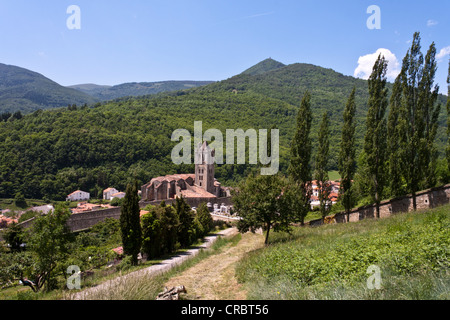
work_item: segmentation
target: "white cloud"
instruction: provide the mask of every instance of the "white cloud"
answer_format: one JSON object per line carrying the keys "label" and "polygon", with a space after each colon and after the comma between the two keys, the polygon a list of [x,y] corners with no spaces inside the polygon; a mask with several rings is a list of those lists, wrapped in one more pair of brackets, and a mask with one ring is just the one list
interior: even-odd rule
{"label": "white cloud", "polygon": [[443,59],[446,56],[450,54],[450,46],[449,46],[442,48],[438,54],[436,55],[436,59],[439,60]]}
{"label": "white cloud", "polygon": [[358,67],[354,71],[354,77],[365,79],[367,80],[372,72],[373,67],[380,53],[383,55],[388,62],[388,64],[386,76],[389,81],[394,81],[400,72],[401,68],[400,64],[395,54],[388,49],[383,48],[379,48],[376,52],[359,57],[358,62]]}
{"label": "white cloud", "polygon": [[437,25],[438,23],[438,21],[430,19],[427,21],[427,27],[431,27]]}

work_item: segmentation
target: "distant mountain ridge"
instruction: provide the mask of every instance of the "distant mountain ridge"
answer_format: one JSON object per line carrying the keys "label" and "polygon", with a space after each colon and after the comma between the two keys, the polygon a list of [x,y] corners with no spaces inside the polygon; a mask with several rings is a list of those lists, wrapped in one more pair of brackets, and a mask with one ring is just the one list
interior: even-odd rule
{"label": "distant mountain ridge", "polygon": [[39,109],[47,109],[67,106],[69,104],[75,104],[79,105],[88,104],[92,104],[98,101],[98,99],[76,90],[62,86],[40,74],[24,68],[0,63],[0,112],[11,112],[20,111],[26,113],[32,112]]}
{"label": "distant mountain ridge", "polygon": [[180,81],[138,82],[120,84],[115,86],[100,85],[94,84],[84,84],[69,86],[62,86],[41,74],[21,67],[3,64],[0,63],[0,113],[12,113],[20,110],[24,114],[33,112],[40,109],[49,109],[63,107],[74,104],[80,106],[85,104],[90,105],[100,102],[131,96],[135,97],[155,94],[168,91],[176,91],[188,89],[206,85],[213,83],[213,81]]}
{"label": "distant mountain ridge", "polygon": [[160,93],[162,92],[183,90],[206,85],[213,83],[213,81],[192,81],[188,80],[186,81],[170,81],[148,82],[139,82],[125,83],[113,86],[104,86],[92,84],[84,84],[69,86],[69,88],[75,89],[92,96],[102,101],[106,101],[129,96],[133,96],[133,97]]}

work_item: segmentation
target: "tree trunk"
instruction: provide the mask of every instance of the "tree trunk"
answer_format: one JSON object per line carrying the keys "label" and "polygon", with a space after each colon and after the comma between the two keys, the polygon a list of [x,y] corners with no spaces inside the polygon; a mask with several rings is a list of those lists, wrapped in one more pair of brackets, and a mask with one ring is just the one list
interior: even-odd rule
{"label": "tree trunk", "polygon": [[375,194],[376,210],[376,218],[380,218],[379,208],[380,202],[378,188],[378,182],[376,178],[375,180]]}
{"label": "tree trunk", "polygon": [[267,223],[267,231],[265,241],[265,245],[268,245],[269,235],[271,224],[272,223]]}

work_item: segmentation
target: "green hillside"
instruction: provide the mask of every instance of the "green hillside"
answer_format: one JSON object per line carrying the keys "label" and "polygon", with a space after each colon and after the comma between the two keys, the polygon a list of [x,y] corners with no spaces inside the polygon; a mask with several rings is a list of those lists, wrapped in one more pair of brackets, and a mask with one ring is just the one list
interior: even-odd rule
{"label": "green hillside", "polygon": [[80,105],[89,104],[93,104],[99,100],[86,94],[73,89],[64,87],[38,73],[19,67],[2,64],[0,64],[0,113],[8,112],[12,113],[18,111],[26,113],[32,112],[39,109],[45,109],[61,107],[74,104]]}
{"label": "green hillside", "polygon": [[[311,93],[311,105],[313,113],[312,138],[315,144],[321,115],[326,111],[330,120],[330,169],[336,170],[341,132],[342,115],[347,100],[354,86],[356,90],[356,121],[357,125],[356,132],[356,142],[357,154],[361,150],[365,131],[368,95],[368,81],[344,75],[333,70],[309,64],[297,63],[280,68],[269,70],[262,74],[250,75],[243,73],[226,80],[209,85],[195,90],[205,92],[231,92],[236,89],[239,94],[252,92],[285,102],[298,107],[306,90]],[[440,126],[437,133],[436,142],[439,151],[443,157],[447,139],[446,130],[446,96],[440,95],[438,100],[441,104],[441,111],[439,121]],[[389,96],[392,90],[392,84],[388,82]]]}
{"label": "green hillside", "polygon": [[160,82],[154,82],[126,83],[114,86],[102,86],[90,84],[82,85],[77,85],[68,87],[81,91],[102,101],[106,101],[129,96],[139,96],[155,94],[162,92],[183,90],[206,85],[212,83],[212,81],[162,81]]}
{"label": "green hillside", "polygon": [[[353,85],[357,88],[357,126],[356,147],[361,151],[365,125],[367,90],[367,82],[340,74],[332,70],[306,64],[293,64],[254,75],[242,74],[223,81],[187,90],[163,93],[135,98],[124,98],[99,104],[93,108],[61,109],[35,112],[22,118],[0,123],[0,198],[13,198],[19,190],[28,198],[64,199],[67,194],[77,189],[88,191],[95,197],[100,195],[103,189],[112,186],[124,191],[127,182],[135,176],[143,184],[156,176],[174,173],[189,173],[194,171],[194,165],[174,166],[170,157],[172,148],[177,144],[169,139],[175,129],[187,129],[193,134],[194,121],[203,121],[203,132],[210,128],[217,128],[225,135],[226,129],[267,129],[274,126],[280,130],[280,170],[285,173],[289,162],[290,144],[295,127],[295,120],[300,99],[307,88],[311,93],[314,119],[311,137],[315,148],[317,137],[317,128],[321,113],[326,110],[330,119],[330,170],[336,170],[341,131],[342,112]],[[216,178],[224,185],[234,185],[258,167],[250,165],[221,165],[216,168]],[[443,107],[438,136],[438,150],[443,150],[446,142],[445,109]]]}
{"label": "green hillside", "polygon": [[285,66],[283,63],[274,60],[270,58],[264,60],[257,64],[242,72],[242,75],[249,75],[251,76],[263,74],[267,72],[281,68]]}
{"label": "green hillside", "polygon": [[[165,174],[194,172],[194,165],[175,166],[171,161],[170,154],[176,143],[169,140],[173,131],[180,128],[185,128],[193,132],[194,120],[202,120],[204,129],[217,128],[224,132],[228,128],[266,128],[274,124],[281,128],[282,154],[287,155],[291,129],[296,112],[296,108],[288,104],[256,94],[237,95],[226,93],[205,94],[183,91],[181,95],[148,98],[130,99],[117,102],[109,102],[95,108],[86,108],[69,111],[67,108],[49,111],[36,112],[19,120],[4,122],[0,122],[0,198],[12,197],[20,190],[26,197],[58,199],[64,199],[67,194],[77,189],[87,190],[95,197],[106,187],[113,186],[124,191],[127,182],[136,175],[140,183],[148,182],[152,177]],[[225,165],[216,169],[216,177],[225,184],[233,183],[246,176],[253,167],[245,165]],[[285,155],[282,166],[287,167],[287,159]]]}
{"label": "green hillside", "polygon": [[[450,299],[449,269],[450,265],[449,240],[450,205],[442,207],[421,212],[399,214],[385,219],[369,219],[353,223],[328,225],[315,228],[295,228],[291,234],[275,234],[269,246],[252,252],[241,259],[236,269],[237,276],[249,294],[248,299],[262,300],[267,299],[297,300],[320,299],[344,300],[367,299],[407,300]],[[367,273],[369,266],[378,266],[381,281],[379,289],[369,288],[366,282],[373,272]]]}

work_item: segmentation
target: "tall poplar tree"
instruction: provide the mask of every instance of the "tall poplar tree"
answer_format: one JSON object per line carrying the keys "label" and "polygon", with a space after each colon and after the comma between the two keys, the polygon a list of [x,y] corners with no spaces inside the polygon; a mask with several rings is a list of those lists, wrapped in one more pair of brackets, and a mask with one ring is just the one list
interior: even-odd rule
{"label": "tall poplar tree", "polygon": [[352,194],[351,184],[356,170],[355,149],[355,133],[356,125],[354,118],[356,112],[355,93],[356,89],[354,87],[347,101],[343,116],[344,123],[342,130],[342,134],[338,164],[339,166],[339,171],[341,178],[339,194],[340,192],[340,199],[344,207],[347,214],[348,215],[354,204],[354,198]]}
{"label": "tall poplar tree", "polygon": [[312,118],[312,114],[310,104],[311,97],[308,91],[306,91],[302,99],[296,122],[296,129],[291,147],[290,164],[288,170],[289,176],[292,182],[291,187],[296,190],[292,193],[297,196],[293,203],[292,211],[297,220],[303,225],[305,217],[309,211],[310,207],[310,183],[312,179],[312,176],[310,164],[312,148],[310,134]]}
{"label": "tall poplar tree", "polygon": [[376,217],[380,218],[379,205],[382,198],[385,181],[385,173],[387,126],[385,114],[388,103],[387,96],[388,91],[386,87],[386,81],[387,62],[384,57],[380,54],[374,65],[372,73],[369,78],[368,82],[369,90],[368,111],[366,125],[367,129],[364,142],[364,147],[367,157],[368,168],[372,179],[373,187],[373,199],[376,204]]}
{"label": "tall poplar tree", "polygon": [[441,106],[436,104],[439,86],[433,86],[436,69],[435,55],[436,51],[434,43],[432,43],[424,59],[421,49],[420,40],[420,32],[415,32],[411,46],[403,60],[402,71],[396,81],[401,81],[401,103],[400,120],[397,126],[399,134],[400,150],[398,161],[401,161],[402,174],[406,183],[406,191],[412,194],[414,211],[417,209],[416,198],[416,192],[423,188],[433,186],[436,181],[435,173],[437,152],[434,144],[437,128],[437,121]]}
{"label": "tall poplar tree", "polygon": [[447,81],[448,88],[447,105],[446,103],[447,111],[447,155],[447,159],[448,169],[450,173],[450,58],[449,60],[449,67]]}
{"label": "tall poplar tree", "polygon": [[404,120],[406,120],[401,116],[402,108],[402,84],[405,80],[406,73],[404,68],[402,68],[401,72],[397,77],[394,83],[392,94],[390,100],[390,109],[388,119],[388,146],[389,154],[388,163],[390,192],[392,196],[397,197],[403,196],[405,192],[403,184],[402,165],[403,153],[404,151],[402,147],[401,141],[405,141],[402,135],[405,131],[407,125]]}
{"label": "tall poplar tree", "polygon": [[121,207],[120,223],[123,248],[125,254],[132,256],[132,265],[137,265],[138,261],[137,257],[140,251],[142,242],[142,233],[140,221],[140,212],[137,181],[133,183],[129,183],[126,188],[126,194],[123,200],[123,203]]}
{"label": "tall poplar tree", "polygon": [[441,106],[435,102],[437,102],[439,91],[439,85],[434,85],[434,81],[437,68],[436,59],[435,61],[436,50],[434,41],[430,46],[425,56],[423,67],[421,69],[421,76],[419,84],[419,91],[418,104],[423,110],[423,123],[424,127],[423,138],[421,145],[422,148],[421,153],[421,167],[424,173],[424,180],[421,186],[423,188],[435,187],[437,180],[436,175],[436,171],[438,152],[434,142],[437,133],[438,125],[438,120]]}
{"label": "tall poplar tree", "polygon": [[320,205],[320,212],[323,220],[326,216],[331,208],[331,202],[329,199],[329,195],[331,191],[331,185],[329,180],[328,171],[329,145],[329,124],[327,112],[324,112],[321,123],[320,124],[318,136],[318,145],[316,157],[315,162],[315,178],[317,182],[318,194],[319,201]]}

